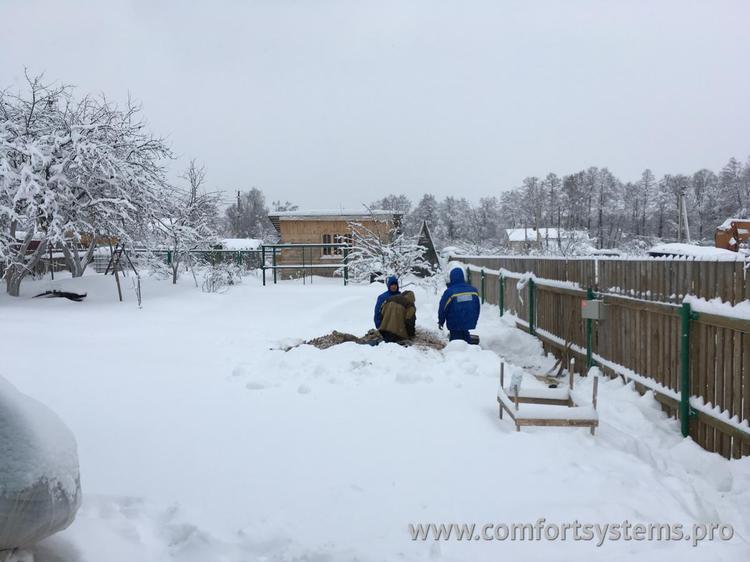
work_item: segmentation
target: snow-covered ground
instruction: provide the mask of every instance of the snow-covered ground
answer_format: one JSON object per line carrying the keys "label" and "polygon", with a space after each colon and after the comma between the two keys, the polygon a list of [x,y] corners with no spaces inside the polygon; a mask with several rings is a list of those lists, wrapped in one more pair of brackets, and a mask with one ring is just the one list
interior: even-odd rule
{"label": "snow-covered ground", "polygon": [[[93,275],[81,279],[24,283],[22,298],[0,297],[0,341],[4,342],[0,373],[23,391],[53,408],[77,435],[84,502],[75,524],[38,548],[37,562],[168,561],[512,560],[747,561],[750,557],[750,459],[727,461],[681,438],[676,421],[666,419],[651,396],[640,396],[617,380],[601,384],[599,398],[601,425],[594,438],[587,429],[531,428],[517,433],[508,421],[497,418],[498,353],[514,365],[542,371],[553,365],[536,340],[498,319],[496,309],[485,307],[479,328],[484,350],[455,344],[443,351],[425,351],[388,344],[373,348],[350,343],[321,351],[305,345],[284,353],[279,347],[337,330],[361,334],[370,328],[373,302],[380,286],[349,286],[317,279],[313,285],[290,282],[263,287],[253,278],[223,294],[201,294],[188,276],[177,287],[156,279],[143,281],[144,308],[138,309],[126,279],[126,303],[116,302],[113,278]],[[552,523],[670,523],[719,522],[735,526],[731,542],[704,542],[694,549],[689,542],[612,541],[596,547],[596,541],[412,541],[407,527],[411,523],[534,523],[541,517]],[[435,328],[437,294],[417,289],[418,325]],[[49,288],[89,291],[84,303],[28,297]],[[591,380],[580,379],[581,392],[589,392]],[[527,376],[523,385],[542,384]]]}

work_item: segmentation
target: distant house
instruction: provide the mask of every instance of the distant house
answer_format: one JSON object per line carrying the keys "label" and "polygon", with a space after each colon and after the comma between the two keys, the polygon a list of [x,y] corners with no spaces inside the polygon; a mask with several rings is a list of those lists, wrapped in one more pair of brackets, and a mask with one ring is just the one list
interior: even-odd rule
{"label": "distant house", "polygon": [[589,241],[588,235],[583,231],[561,229],[546,227],[541,228],[514,228],[505,230],[506,240],[510,248],[517,251],[524,251],[536,248],[560,246],[565,247],[576,241]]}
{"label": "distant house", "polygon": [[[338,210],[307,210],[276,212],[269,214],[269,219],[280,236],[279,244],[326,244],[347,243],[351,241],[352,223],[360,224],[374,233],[384,241],[390,237],[393,230],[400,228],[402,214],[393,211],[377,210],[370,211],[342,209]],[[300,247],[291,249],[282,249],[277,252],[277,264],[285,266],[300,265],[313,266],[317,264],[325,265],[325,268],[313,269],[315,275],[333,275],[336,265],[343,261],[343,249],[334,247],[308,247],[304,248]],[[288,273],[293,274],[295,269],[290,268]]]}

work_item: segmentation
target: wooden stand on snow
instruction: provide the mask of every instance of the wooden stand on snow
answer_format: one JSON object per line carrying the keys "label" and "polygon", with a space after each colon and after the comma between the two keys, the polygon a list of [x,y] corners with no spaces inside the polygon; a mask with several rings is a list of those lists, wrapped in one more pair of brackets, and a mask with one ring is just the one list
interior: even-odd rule
{"label": "wooden stand on snow", "polygon": [[111,270],[115,278],[118,292],[119,302],[123,301],[121,286],[119,277],[120,263],[122,256],[125,256],[127,263],[135,274],[136,280],[136,293],[139,309],[142,303],[141,292],[140,276],[125,249],[125,244],[117,244],[113,250],[112,246],[110,241],[110,247],[111,257],[104,274],[107,275]]}
{"label": "wooden stand on snow", "polygon": [[[503,419],[503,411],[507,412],[509,416],[516,425],[516,430],[520,431],[521,426],[551,426],[574,427],[589,427],[593,436],[598,425],[598,414],[596,410],[598,387],[598,376],[593,379],[593,393],[591,406],[577,403],[572,395],[573,385],[573,376],[572,365],[569,366],[570,380],[568,388],[557,388],[515,389],[506,388],[504,384],[504,362],[501,363],[500,384],[497,395],[497,400],[499,407],[499,418]],[[530,408],[519,408],[520,404],[537,405]]]}

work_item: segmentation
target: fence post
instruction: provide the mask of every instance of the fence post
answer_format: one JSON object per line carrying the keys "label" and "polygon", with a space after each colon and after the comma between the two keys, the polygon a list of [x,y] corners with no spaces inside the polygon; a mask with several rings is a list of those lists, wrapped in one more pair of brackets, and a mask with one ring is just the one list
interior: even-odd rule
{"label": "fence post", "polygon": [[344,282],[344,286],[348,286],[348,254],[349,248],[345,246],[344,251],[344,268],[343,272]]}
{"label": "fence post", "polygon": [[534,280],[531,277],[528,282],[528,300],[529,304],[528,309],[528,313],[529,333],[533,335],[535,334],[535,324],[536,304],[535,299],[536,295],[535,284]]}
{"label": "fence post", "polygon": [[504,314],[504,277],[502,273],[499,273],[499,281],[498,292],[499,290],[498,300],[501,318]]}
{"label": "fence post", "polygon": [[467,266],[466,269],[466,280],[467,284],[471,285],[471,271],[470,266]]}
{"label": "fence post", "polygon": [[276,284],[277,282],[277,273],[276,264],[277,266],[276,257],[276,249],[274,246],[272,249],[272,255],[273,277],[273,283]]}
{"label": "fence post", "polygon": [[[587,359],[586,366],[587,372],[593,365],[593,353],[592,349],[593,341],[593,320],[587,318],[586,323],[586,335],[587,355]],[[593,290],[590,286],[587,290],[587,300],[594,300],[594,294]]]}
{"label": "fence post", "polygon": [[689,341],[691,313],[691,307],[689,303],[683,302],[680,311],[681,324],[680,337],[680,386],[681,390],[680,413],[681,430],[683,437],[689,436],[689,421],[691,410],[689,403],[690,393]]}
{"label": "fence post", "polygon": [[167,252],[167,265],[172,265],[172,252],[173,251],[169,250]]}
{"label": "fence post", "polygon": [[261,245],[261,266],[262,274],[263,286],[267,285],[266,284],[266,274],[265,269],[266,271],[265,260],[265,245]]}
{"label": "fence post", "polygon": [[481,303],[484,304],[485,302],[485,273],[484,268],[482,268],[481,273]]}

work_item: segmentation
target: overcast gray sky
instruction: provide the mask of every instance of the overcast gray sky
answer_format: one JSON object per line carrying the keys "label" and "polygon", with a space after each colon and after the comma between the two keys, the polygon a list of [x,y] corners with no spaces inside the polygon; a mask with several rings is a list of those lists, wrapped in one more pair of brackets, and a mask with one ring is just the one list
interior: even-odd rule
{"label": "overcast gray sky", "polygon": [[719,169],[732,154],[744,160],[750,153],[750,4],[747,0],[543,1],[462,0],[338,1],[330,0],[206,1],[0,0],[0,87],[20,85],[24,69],[76,85],[81,93],[104,91],[110,97],[124,99],[129,91],[142,102],[152,130],[168,137],[180,159],[173,164],[175,174],[191,155],[204,162],[213,189],[262,188],[268,199],[289,199],[305,207],[355,206],[391,192],[403,192],[416,199],[427,190],[441,196],[461,194],[473,200],[519,185],[524,176],[571,172],[592,165],[607,166],[623,180],[636,179],[645,166],[657,173],[690,173],[702,167]]}

